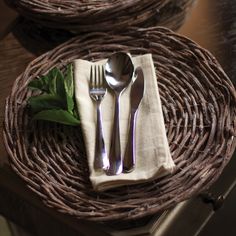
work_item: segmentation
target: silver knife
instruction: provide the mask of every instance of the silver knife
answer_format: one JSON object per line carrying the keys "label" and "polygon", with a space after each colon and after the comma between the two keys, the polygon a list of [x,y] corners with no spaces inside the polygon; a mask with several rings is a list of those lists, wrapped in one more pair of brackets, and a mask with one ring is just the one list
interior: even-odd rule
{"label": "silver knife", "polygon": [[137,67],[135,71],[136,77],[136,78],[133,84],[132,83],[130,98],[131,105],[130,120],[130,124],[129,131],[128,140],[127,144],[123,161],[123,172],[126,173],[133,171],[136,161],[135,137],[136,121],[138,108],[144,94],[144,78],[143,71],[141,67]]}

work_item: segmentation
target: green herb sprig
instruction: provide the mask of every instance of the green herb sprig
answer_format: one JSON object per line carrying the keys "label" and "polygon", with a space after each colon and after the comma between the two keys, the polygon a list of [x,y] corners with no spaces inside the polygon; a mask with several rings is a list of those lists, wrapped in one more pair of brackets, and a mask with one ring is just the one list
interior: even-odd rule
{"label": "green herb sprig", "polygon": [[65,75],[56,67],[49,71],[47,75],[41,76],[40,78],[33,80],[28,84],[29,88],[34,89],[40,90],[41,94],[37,96],[29,97],[28,103],[30,107],[33,114],[33,120],[43,120],[60,123],[62,124],[76,126],[80,124],[79,116],[75,104],[74,99],[74,88],[73,69],[72,64],[68,64]]}

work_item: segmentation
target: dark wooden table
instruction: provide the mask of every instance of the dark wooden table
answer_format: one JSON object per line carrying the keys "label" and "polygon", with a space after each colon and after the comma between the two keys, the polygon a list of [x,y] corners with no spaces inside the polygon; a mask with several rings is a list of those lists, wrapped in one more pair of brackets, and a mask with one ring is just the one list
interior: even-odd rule
{"label": "dark wooden table", "polygon": [[[21,18],[14,12],[5,6],[4,1],[0,1],[0,107],[0,202],[0,214],[4,215],[10,220],[25,228],[34,235],[61,235],[78,235],[109,235],[109,226],[97,225],[93,223],[79,221],[61,214],[45,207],[39,198],[26,187],[23,181],[16,176],[9,166],[7,154],[4,148],[2,136],[2,127],[4,116],[5,99],[10,92],[13,82],[31,60],[69,38],[71,34],[67,32],[57,31],[53,32],[30,23]],[[236,0],[199,0],[188,18],[188,20],[180,30],[179,33],[189,37],[197,42],[202,46],[210,50],[217,58],[235,85],[236,79],[236,72],[234,68],[236,55],[236,17]],[[217,197],[220,194],[228,195],[235,184],[236,175],[234,159],[229,165],[218,182],[212,190]],[[169,228],[161,233],[156,231],[156,235],[172,235],[171,232],[176,229],[177,221],[180,226],[183,215],[179,215]],[[189,201],[188,203],[180,204],[180,208],[189,204],[195,213],[194,207],[198,207],[199,201],[198,198]],[[191,232],[197,232],[189,229],[188,234],[181,234],[191,236]],[[200,218],[199,214],[195,216]]]}

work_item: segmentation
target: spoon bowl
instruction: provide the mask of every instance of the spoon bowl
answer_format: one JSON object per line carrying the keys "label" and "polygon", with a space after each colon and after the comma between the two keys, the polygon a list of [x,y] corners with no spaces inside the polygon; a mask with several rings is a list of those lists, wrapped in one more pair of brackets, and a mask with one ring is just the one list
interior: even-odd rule
{"label": "spoon bowl", "polygon": [[120,52],[112,55],[108,60],[105,66],[105,70],[106,80],[109,86],[115,93],[119,93],[123,91],[128,85],[131,81],[134,70],[134,67],[130,57],[127,53]]}
{"label": "spoon bowl", "polygon": [[134,70],[134,67],[130,57],[127,53],[119,52],[112,55],[108,60],[105,66],[105,77],[108,85],[113,91],[115,95],[115,110],[113,126],[111,144],[109,158],[110,165],[107,171],[107,175],[117,175],[123,172],[123,163],[121,155],[120,144],[119,112],[120,108],[119,107],[120,100],[120,96],[125,89],[126,89],[130,82],[131,82]]}

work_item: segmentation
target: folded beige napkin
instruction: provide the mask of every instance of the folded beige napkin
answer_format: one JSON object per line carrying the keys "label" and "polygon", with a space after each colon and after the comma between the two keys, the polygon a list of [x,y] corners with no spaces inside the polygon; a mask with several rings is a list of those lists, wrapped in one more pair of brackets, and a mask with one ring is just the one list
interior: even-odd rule
{"label": "folded beige napkin", "polygon": [[[103,190],[123,185],[133,184],[142,182],[162,176],[172,172],[175,166],[171,156],[165,130],[164,122],[160,98],[156,81],[156,76],[151,54],[148,54],[131,58],[135,67],[141,66],[143,70],[145,82],[145,87],[144,96],[140,104],[137,116],[136,129],[136,166],[133,172],[122,174],[115,176],[108,176],[102,171],[95,170],[93,167],[95,143],[96,113],[95,104],[89,95],[89,82],[91,62],[79,59],[74,61],[75,85],[75,92],[77,105],[79,110],[82,128],[90,172],[90,179],[95,190]],[[109,89],[102,103],[102,111],[104,134],[105,144],[107,152],[109,155],[114,112],[114,98],[112,93]],[[123,157],[125,151],[128,133],[130,105],[129,98],[131,83],[121,96],[120,102],[120,129],[121,151]],[[107,60],[103,60],[95,63],[104,64]]]}

